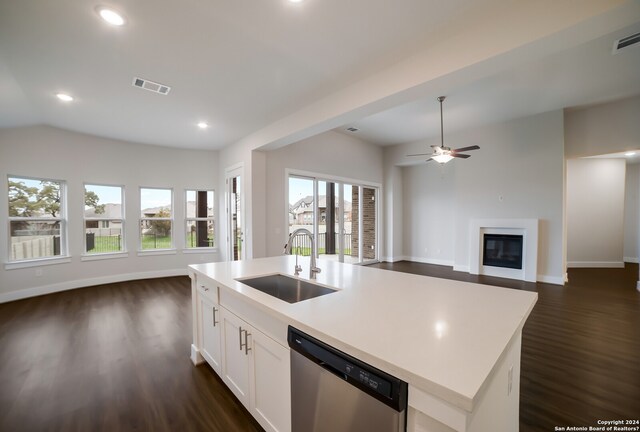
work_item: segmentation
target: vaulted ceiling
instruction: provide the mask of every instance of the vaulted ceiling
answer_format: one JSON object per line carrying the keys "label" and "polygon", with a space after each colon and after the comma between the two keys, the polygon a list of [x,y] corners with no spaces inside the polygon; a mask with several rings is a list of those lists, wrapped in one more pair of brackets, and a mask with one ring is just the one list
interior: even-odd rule
{"label": "vaulted ceiling", "polygon": [[[360,126],[366,139],[384,145],[417,138],[434,132],[422,121],[431,118],[437,108],[434,97],[444,92],[451,94],[446,106],[450,123],[462,125],[496,120],[502,116],[529,112],[522,101],[549,84],[549,95],[530,104],[538,110],[591,101],[638,91],[637,82],[628,78],[637,71],[637,55],[606,60],[619,68],[591,67],[590,60],[602,66],[602,53],[598,52],[609,40],[597,40],[590,31],[570,45],[574,51],[569,58],[558,52],[551,39],[537,44],[536,60],[545,57],[544,63],[498,62],[491,69],[467,74],[463,80],[432,81],[431,88],[397,98],[378,97],[384,104],[362,103],[357,97],[345,96],[349,103],[333,104],[336,95],[376,76],[378,85],[361,86],[360,95],[384,87],[386,71],[412,64],[411,59],[425,59],[443,77],[454,70],[451,61],[439,64],[439,60],[459,54],[437,50],[453,42],[484,55],[487,46],[507,46],[501,41],[470,33],[477,23],[486,23],[489,29],[499,26],[505,35],[518,33],[519,23],[512,16],[534,24],[550,22],[539,35],[562,28],[554,18],[575,15],[577,23],[634,1],[586,0],[577,12],[572,1],[516,2],[505,0],[397,0],[306,0],[298,4],[283,0],[183,0],[115,0],[105,3],[124,14],[127,24],[114,28],[100,19],[95,8],[104,3],[75,0],[0,0],[0,128],[43,124],[116,139],[176,147],[218,149],[253,136],[257,146],[280,140],[284,144],[302,136],[348,123]],[[133,77],[140,77],[171,86],[171,92],[165,96],[132,87]],[[609,87],[594,84],[595,74],[620,74],[616,81],[608,77]],[[65,105],[55,98],[55,92],[68,92],[76,99]],[[629,12],[619,25],[600,26],[618,31],[629,29]],[[580,78],[587,69],[596,71],[579,86],[564,86]],[[515,83],[522,87],[514,90],[511,102],[503,97]],[[550,83],[548,78],[555,67],[562,78]],[[203,131],[195,125],[204,120],[211,126]],[[400,93],[403,86],[390,86],[388,93]],[[304,121],[286,120],[305,113]],[[518,7],[522,13],[507,15]],[[540,14],[547,7],[550,17]],[[522,37],[519,44],[530,47]]]}

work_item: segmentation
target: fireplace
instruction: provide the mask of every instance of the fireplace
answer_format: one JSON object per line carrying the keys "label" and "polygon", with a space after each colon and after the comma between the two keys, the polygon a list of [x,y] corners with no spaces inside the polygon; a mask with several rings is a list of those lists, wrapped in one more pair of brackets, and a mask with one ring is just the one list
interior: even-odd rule
{"label": "fireplace", "polygon": [[523,235],[496,234],[484,233],[483,240],[483,266],[490,266],[522,270],[523,246]]}
{"label": "fireplace", "polygon": [[471,219],[469,226],[469,266],[468,271],[472,274],[477,274],[523,280],[531,282],[537,282],[538,234],[538,219],[514,219]]}

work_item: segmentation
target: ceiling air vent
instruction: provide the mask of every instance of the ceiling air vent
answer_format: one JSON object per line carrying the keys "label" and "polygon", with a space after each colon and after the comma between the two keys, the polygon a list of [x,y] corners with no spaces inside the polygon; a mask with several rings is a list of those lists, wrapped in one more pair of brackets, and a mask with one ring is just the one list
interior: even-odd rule
{"label": "ceiling air vent", "polygon": [[628,47],[636,44],[640,42],[640,33],[638,33],[619,39],[614,42],[613,53],[617,53],[621,50]]}
{"label": "ceiling air vent", "polygon": [[132,84],[133,86],[137,87],[164,95],[167,95],[171,89],[169,86],[141,78],[135,77]]}
{"label": "ceiling air vent", "polygon": [[346,129],[347,131],[352,132],[356,132],[360,129],[358,129],[354,127],[350,127]]}

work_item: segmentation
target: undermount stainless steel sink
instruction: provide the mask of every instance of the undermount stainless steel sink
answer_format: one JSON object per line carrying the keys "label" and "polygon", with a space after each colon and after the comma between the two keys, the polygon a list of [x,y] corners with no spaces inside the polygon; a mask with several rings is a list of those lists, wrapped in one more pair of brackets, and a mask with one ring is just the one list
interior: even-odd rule
{"label": "undermount stainless steel sink", "polygon": [[243,279],[237,279],[237,281],[277,298],[290,303],[295,303],[335,292],[336,290],[322,286],[310,283],[306,281],[278,274],[259,277]]}

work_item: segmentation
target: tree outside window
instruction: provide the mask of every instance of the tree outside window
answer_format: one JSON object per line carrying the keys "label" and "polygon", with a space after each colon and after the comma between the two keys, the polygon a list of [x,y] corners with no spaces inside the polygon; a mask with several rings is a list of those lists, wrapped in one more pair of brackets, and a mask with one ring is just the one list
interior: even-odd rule
{"label": "tree outside window", "polygon": [[85,184],[84,206],[84,232],[85,254],[114,253],[125,251],[124,231],[124,188],[120,186]]}
{"label": "tree outside window", "polygon": [[171,189],[149,188],[140,188],[140,202],[141,206],[140,229],[140,250],[169,249],[173,248],[172,230],[173,224],[173,215],[172,206],[173,198]]}
{"label": "tree outside window", "polygon": [[55,180],[14,177],[8,177],[8,214],[10,238],[10,247],[9,261],[16,261],[31,260],[66,255],[66,220],[64,212],[64,182]]}

